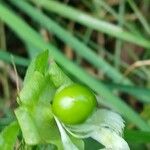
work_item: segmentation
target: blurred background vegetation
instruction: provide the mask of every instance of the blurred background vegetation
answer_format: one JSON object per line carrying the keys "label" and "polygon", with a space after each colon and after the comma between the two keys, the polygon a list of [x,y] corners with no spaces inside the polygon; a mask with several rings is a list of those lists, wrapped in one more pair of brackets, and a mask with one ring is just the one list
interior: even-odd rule
{"label": "blurred background vegetation", "polygon": [[[22,86],[22,82],[27,68],[31,60],[42,50],[48,49],[51,55],[55,60],[73,80],[85,84],[95,91],[99,98],[98,99],[99,104],[111,108],[115,111],[119,112],[123,116],[127,123],[127,131],[124,135],[132,148],[137,150],[150,149],[149,143],[150,141],[150,69],[150,9],[150,0],[139,0],[21,0],[0,0],[0,131],[7,125],[15,119],[13,110],[17,107],[16,99],[18,91]],[[17,88],[16,84],[20,85]]]}

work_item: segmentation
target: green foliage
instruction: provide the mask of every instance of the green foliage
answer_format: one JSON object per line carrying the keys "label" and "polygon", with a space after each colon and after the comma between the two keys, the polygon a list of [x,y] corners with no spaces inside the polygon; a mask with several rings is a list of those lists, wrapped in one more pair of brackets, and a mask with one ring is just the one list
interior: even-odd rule
{"label": "green foliage", "polygon": [[[44,51],[35,58],[31,63],[27,72],[27,76],[22,89],[18,96],[19,107],[15,111],[16,116],[19,124],[26,144],[30,145],[47,144],[51,144],[56,145],[59,150],[63,149],[68,150],[72,149],[73,150],[84,150],[84,145],[83,141],[79,138],[80,136],[80,132],[84,132],[85,136],[87,134],[98,141],[103,143],[107,147],[115,147],[111,144],[115,143],[108,143],[101,140],[102,137],[107,135],[107,131],[108,133],[111,128],[117,133],[114,133],[118,140],[122,139],[117,134],[122,132],[123,126],[123,120],[116,114],[110,113],[106,114],[102,111],[103,112],[97,114],[98,111],[94,113],[93,117],[89,116],[88,118],[91,120],[90,123],[82,123],[80,127],[75,126],[75,127],[79,133],[72,134],[72,128],[70,131],[70,127],[62,127],[64,126],[53,114],[51,107],[51,102],[53,98],[57,88],[64,88],[69,82],[72,83],[72,82],[61,70],[56,64],[50,66],[50,68],[55,67],[48,70],[48,51]],[[2,138],[7,130],[10,134],[12,129],[8,130],[9,128],[2,132]],[[113,122],[109,117],[116,119],[116,124],[109,125]],[[103,117],[97,122],[94,118],[98,116]],[[57,79],[56,76],[60,82],[56,87],[54,85]],[[104,133],[103,131],[103,125],[108,127]],[[79,89],[75,89],[80,91],[82,95],[84,93]],[[55,78],[52,78],[53,73],[55,73]],[[87,125],[90,125],[91,127],[86,128]],[[127,144],[120,142],[121,145]],[[90,129],[90,134],[87,129]],[[2,144],[4,139],[1,139]],[[126,148],[128,149],[128,145]],[[61,92],[64,90],[62,89]],[[65,132],[68,131],[68,133]],[[96,134],[99,133],[99,135]],[[101,126],[102,123],[102,128]]]}
{"label": "green foliage", "polygon": [[59,88],[61,86],[65,86],[70,84],[73,83],[68,77],[68,76],[65,75],[64,72],[61,71],[61,70],[55,62],[51,62],[49,70],[48,74],[49,73],[51,79],[56,87]]}
{"label": "green foliage", "polygon": [[13,150],[16,142],[16,140],[20,130],[19,126],[17,122],[13,122],[3,130],[0,134],[0,149],[3,150]]}
{"label": "green foliage", "polygon": [[55,34],[58,38],[65,42],[69,45],[80,55],[91,63],[95,67],[100,69],[109,76],[112,80],[116,82],[120,82],[122,80],[124,84],[128,84],[131,85],[132,83],[119,72],[116,70],[110,65],[102,58],[97,56],[93,51],[92,49],[91,49],[82,42],[80,41],[74,36],[64,29],[58,24],[49,17],[47,16],[43,13],[27,3],[23,1],[21,1],[13,0],[14,4],[15,4],[22,10],[26,12],[29,16],[47,29],[51,32]]}
{"label": "green foliage", "polygon": [[[23,66],[28,66],[30,61],[28,59],[22,58],[21,58],[18,56],[11,55],[11,54],[5,51],[1,50],[0,51],[0,59],[9,63],[12,63],[12,61],[16,62],[15,63],[15,64]],[[12,59],[13,57],[13,60]]]}
{"label": "green foliage", "polygon": [[60,136],[53,118],[52,115],[52,114],[48,105],[44,106],[46,105],[44,105],[41,104],[37,106],[37,105],[32,109],[27,109],[27,108],[22,106],[16,109],[15,112],[16,115],[24,137],[26,143],[30,145],[43,144],[49,143],[57,145],[58,149],[62,149],[62,148],[60,140]]}
{"label": "green foliage", "polygon": [[[25,76],[22,89],[18,95],[17,101],[19,105],[15,110],[15,114],[18,122],[13,122],[4,128],[7,124],[15,118],[9,119],[9,113],[6,113],[6,118],[0,118],[0,130],[3,129],[0,135],[0,149],[9,150],[13,149],[15,144],[18,146],[18,143],[24,149],[50,150],[63,149],[67,150],[99,149],[103,147],[98,143],[100,142],[107,147],[112,144],[106,142],[103,135],[109,136],[113,141],[117,140],[124,144],[128,147],[120,135],[123,131],[123,120],[114,113],[102,110],[94,113],[85,123],[79,126],[69,127],[64,124],[54,116],[51,110],[51,104],[55,93],[58,88],[60,90],[74,82],[61,70],[60,65],[68,73],[79,82],[81,82],[91,88],[97,96],[99,106],[103,105],[112,109],[120,113],[128,121],[127,128],[132,128],[136,127],[141,130],[126,130],[124,136],[126,141],[130,143],[132,149],[146,149],[146,144],[150,142],[150,117],[149,112],[150,92],[150,88],[143,88],[143,85],[149,86],[149,78],[149,70],[144,67],[134,72],[137,76],[142,87],[137,87],[133,80],[134,76],[127,77],[122,73],[123,69],[129,67],[120,58],[122,47],[127,42],[137,45],[136,49],[138,50],[140,45],[143,50],[150,49],[150,44],[148,39],[150,32],[150,27],[146,17],[142,15],[139,8],[141,7],[145,13],[148,6],[149,2],[140,2],[140,6],[132,0],[122,1],[118,2],[119,12],[114,9],[104,1],[98,0],[89,1],[81,0],[85,5],[85,9],[88,8],[89,14],[83,12],[76,8],[59,1],[50,0],[26,0],[22,1],[14,0],[9,0],[8,3],[3,0],[0,3],[0,19],[22,40],[29,55],[29,60],[15,55],[11,58],[11,53],[4,51],[0,51],[0,59],[7,62],[12,63],[13,60],[16,65],[27,67],[31,61]],[[52,37],[52,42],[46,42],[39,32],[39,28],[45,30],[59,39],[64,44],[70,47],[75,55],[75,61],[79,63],[77,59],[86,60],[96,71],[104,73],[104,78],[108,79],[108,83],[102,82],[90,75],[81,67],[64,56],[57,46],[61,47]],[[101,35],[106,34],[106,39],[116,38],[112,43],[116,43],[114,52],[115,56],[102,48],[101,43],[90,40],[94,31],[100,32]],[[141,115],[122,100],[118,95],[119,92],[123,92],[135,98],[144,105],[144,110]],[[83,32],[79,33],[76,29],[71,33],[64,25],[73,21],[74,27],[82,25]],[[128,21],[128,14],[125,9],[126,5],[130,7],[136,19],[135,23]],[[145,52],[143,57],[137,58],[133,50],[132,55],[135,61],[145,58],[149,59],[149,51]],[[98,141],[90,143],[89,138],[84,144],[80,137],[84,138],[91,137]],[[112,24],[108,21],[110,13],[113,17],[117,25]],[[32,20],[30,25],[29,21],[24,19],[24,14]],[[106,14],[106,18],[98,17],[104,13]],[[111,131],[103,129],[102,123]],[[49,50],[39,54],[43,48]],[[97,54],[105,52],[106,57]],[[22,134],[17,137],[21,128]],[[0,49],[6,49],[0,46]],[[142,29],[138,28],[142,25]],[[140,82],[141,76],[143,80]],[[115,65],[113,67],[112,61]],[[56,15],[59,19],[55,18]],[[2,101],[0,100],[0,106]],[[4,111],[8,112],[3,108]],[[140,25],[137,23],[139,21]]]}
{"label": "green foliage", "polygon": [[[106,105],[111,108],[120,113],[126,118],[130,121],[134,123],[138,127],[143,130],[150,130],[150,128],[148,124],[131,108],[118,97],[113,95],[101,82],[97,80],[92,77],[86,72],[78,66],[73,63],[67,59],[66,58],[61,52],[59,52],[57,48],[50,44],[47,44],[38,33],[34,30],[23,20],[18,16],[10,9],[9,9],[5,6],[0,4],[0,16],[3,21],[11,28],[15,31],[15,32],[24,42],[29,43],[30,43],[39,49],[43,49],[48,48],[50,52],[50,55],[55,58],[56,62],[60,64],[72,75],[78,79],[80,81],[87,85],[92,89],[98,94],[105,99],[105,105]],[[27,31],[24,33],[21,31],[23,30]],[[18,26],[22,27],[23,28],[18,28]],[[14,20],[13,22],[10,20]],[[98,101],[101,102],[101,100]]]}
{"label": "green foliage", "polygon": [[[104,21],[100,20],[99,20],[88,15],[80,11],[66,5],[56,1],[52,0],[51,1],[45,0],[29,0],[31,1],[35,2],[34,3],[39,5],[50,11],[65,17],[72,20],[89,27],[90,28],[94,29],[98,31],[103,32],[110,35],[127,41],[132,42],[147,48],[150,48],[150,45],[148,41],[142,37],[138,36],[135,35],[123,30],[122,28],[118,27]],[[68,13],[69,12],[71,13]]]}
{"label": "green foliage", "polygon": [[46,85],[47,80],[45,78],[40,72],[36,71],[32,74],[32,76],[28,82],[24,82],[27,84],[24,84],[24,86],[19,95],[19,100],[20,100],[22,104],[27,105],[32,105],[36,103],[37,103],[39,95]]}
{"label": "green foliage", "polygon": [[127,130],[126,132],[125,130],[125,135],[124,135],[126,140],[133,143],[150,143],[150,132],[137,131]]}
{"label": "green foliage", "polygon": [[[44,52],[38,55],[31,63],[28,70],[27,71],[25,80],[23,88],[19,94],[18,98],[20,106],[15,110],[15,113],[17,118],[24,137],[26,143],[30,145],[44,144],[48,143],[56,145],[59,150],[63,149],[62,148],[61,140],[60,139],[60,135],[55,122],[53,115],[51,111],[51,102],[53,98],[53,96],[56,90],[56,88],[53,83],[56,81],[52,79],[48,71],[48,51],[44,51]],[[62,81],[64,79],[63,76],[59,77],[58,79]],[[59,70],[58,74],[62,72]],[[51,69],[55,71],[55,68]],[[58,77],[57,73],[55,77]],[[52,68],[52,66],[49,67]]]}
{"label": "green foliage", "polygon": [[27,75],[25,79],[24,86],[19,95],[20,107],[15,110],[16,115],[23,133],[23,135],[27,144],[36,145],[34,144],[49,143],[55,144],[57,145],[59,149],[61,149],[60,138],[59,132],[57,130],[56,125],[52,116],[52,113],[50,107],[50,103],[52,99],[53,95],[55,91],[55,88],[48,75],[47,76],[45,70],[48,66],[48,51],[45,51],[45,52],[37,56],[32,62],[27,72]]}

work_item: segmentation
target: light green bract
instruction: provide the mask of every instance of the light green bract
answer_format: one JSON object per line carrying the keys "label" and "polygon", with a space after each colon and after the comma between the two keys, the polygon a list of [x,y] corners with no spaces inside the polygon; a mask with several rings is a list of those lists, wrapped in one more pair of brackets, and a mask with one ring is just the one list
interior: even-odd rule
{"label": "light green bract", "polygon": [[107,148],[105,149],[118,150],[129,150],[129,147],[127,143],[122,137],[122,135],[124,127],[124,122],[120,115],[117,114],[117,113],[104,109],[97,109],[84,123],[80,125],[70,126],[66,126],[64,125],[67,131],[74,136],[80,138],[86,138],[90,137],[96,140],[102,144]]}
{"label": "light green bract", "polygon": [[96,140],[100,143],[105,146],[105,149],[120,150],[129,150],[129,147],[125,140],[122,137],[124,126],[124,122],[122,118],[117,114],[113,112],[109,111],[105,109],[96,109],[86,121],[79,125],[74,125],[68,126],[62,123],[53,113],[51,107],[51,103],[55,94],[56,90],[60,90],[69,85],[73,83],[57,65],[53,60],[48,64],[49,56],[48,51],[44,51],[44,52],[38,55],[31,63],[27,71],[24,82],[22,90],[20,92],[17,100],[20,106],[15,110],[15,113],[25,141],[27,145],[50,144],[55,145],[58,150],[85,150],[83,139],[90,137]]}

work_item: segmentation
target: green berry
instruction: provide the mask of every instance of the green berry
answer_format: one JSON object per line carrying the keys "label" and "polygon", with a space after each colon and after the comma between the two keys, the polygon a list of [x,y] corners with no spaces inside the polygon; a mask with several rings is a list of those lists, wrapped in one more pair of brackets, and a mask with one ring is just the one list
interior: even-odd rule
{"label": "green berry", "polygon": [[55,95],[54,98],[52,105],[52,109],[55,116],[65,124],[71,124],[69,125],[79,124],[85,121],[90,115],[93,111],[96,106],[97,102],[96,103],[96,98],[92,91],[86,87],[82,85],[76,84],[72,84],[68,86],[61,90],[58,90]]}

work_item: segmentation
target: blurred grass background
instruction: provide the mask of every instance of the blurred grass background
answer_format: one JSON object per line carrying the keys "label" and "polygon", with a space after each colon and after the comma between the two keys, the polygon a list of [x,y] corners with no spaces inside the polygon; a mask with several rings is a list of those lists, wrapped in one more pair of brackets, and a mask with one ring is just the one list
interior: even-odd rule
{"label": "blurred grass background", "polygon": [[[41,51],[45,49],[49,50],[51,55],[70,77],[76,81],[85,84],[95,91],[98,97],[99,104],[112,109],[118,112],[123,116],[127,123],[127,130],[125,136],[131,145],[132,149],[150,149],[149,145],[150,139],[150,65],[150,1],[146,0],[141,1],[139,0],[21,0],[0,0],[0,131],[15,118],[13,111],[16,106],[17,89],[16,84],[18,82],[20,89],[25,73],[26,69],[32,59]],[[15,69],[13,64],[15,64],[17,71],[17,76]],[[132,132],[128,131],[131,128]]]}

